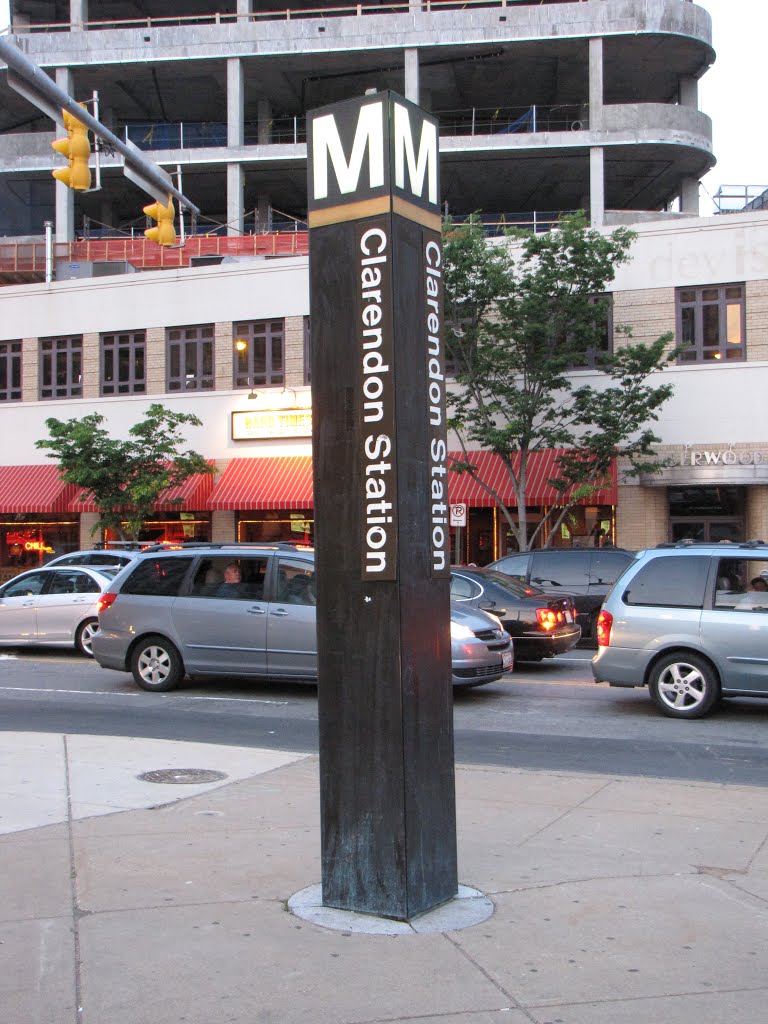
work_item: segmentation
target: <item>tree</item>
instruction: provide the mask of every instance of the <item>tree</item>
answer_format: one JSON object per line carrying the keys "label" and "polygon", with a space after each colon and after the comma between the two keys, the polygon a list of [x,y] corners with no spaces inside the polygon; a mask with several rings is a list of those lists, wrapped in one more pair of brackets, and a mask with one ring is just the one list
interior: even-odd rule
{"label": "tree", "polygon": [[49,450],[49,457],[57,459],[63,481],[82,487],[84,495],[91,494],[101,517],[92,532],[100,528],[113,530],[123,539],[136,539],[144,522],[151,516],[152,507],[164,490],[179,484],[193,474],[214,472],[212,466],[195,450],[178,451],[183,439],[179,430],[183,425],[202,426],[202,421],[194,414],[174,412],[155,402],[148,408],[144,419],[131,426],[127,440],[113,438],[104,426],[105,417],[97,413],[66,421],[50,418],[45,421],[50,437],[36,441],[36,447]]}
{"label": "tree", "polygon": [[[649,426],[672,393],[671,384],[650,385],[647,378],[673,361],[677,353],[669,351],[671,335],[664,335],[649,345],[633,343],[628,325],[614,327],[625,343],[610,355],[603,344],[608,301],[603,294],[620,264],[627,262],[634,233],[622,227],[606,235],[588,227],[583,212],[563,218],[555,229],[543,234],[512,232],[504,239],[488,240],[477,214],[459,226],[447,221],[444,230],[444,264],[446,353],[453,365],[457,388],[448,394],[449,424],[458,437],[464,457],[451,468],[471,474],[496,501],[521,551],[535,546],[547,524],[550,538],[576,504],[606,485],[614,459],[622,458],[629,473],[653,472],[666,463],[655,456],[654,447],[660,440]],[[547,449],[566,449],[559,459],[558,476],[549,481],[560,493],[560,501],[540,522],[529,539],[526,513],[528,472],[531,456]],[[503,464],[517,503],[516,516],[493,487],[481,478],[468,453],[473,445],[495,453]],[[572,369],[593,365],[601,375],[600,385],[575,387]]]}

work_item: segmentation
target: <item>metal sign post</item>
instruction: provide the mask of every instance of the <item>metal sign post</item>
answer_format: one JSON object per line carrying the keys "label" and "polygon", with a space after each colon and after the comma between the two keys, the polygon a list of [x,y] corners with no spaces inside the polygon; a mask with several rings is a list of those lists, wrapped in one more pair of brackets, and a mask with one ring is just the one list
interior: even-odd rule
{"label": "metal sign post", "polygon": [[316,539],[323,901],[325,906],[407,920],[455,897],[457,888],[449,604],[449,532],[442,312],[442,268],[436,120],[394,93],[378,93],[311,112],[309,121],[310,269],[312,348],[313,451]]}

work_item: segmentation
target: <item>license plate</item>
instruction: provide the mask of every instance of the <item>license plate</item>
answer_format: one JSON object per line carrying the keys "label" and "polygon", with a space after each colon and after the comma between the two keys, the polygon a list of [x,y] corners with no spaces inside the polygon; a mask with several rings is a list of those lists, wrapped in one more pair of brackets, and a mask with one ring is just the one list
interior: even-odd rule
{"label": "license plate", "polygon": [[566,622],[572,623],[574,620],[574,616],[572,611],[566,610],[565,614],[565,618]]}
{"label": "license plate", "polygon": [[513,661],[513,655],[512,651],[502,652],[502,664],[504,669],[508,670],[512,667]]}

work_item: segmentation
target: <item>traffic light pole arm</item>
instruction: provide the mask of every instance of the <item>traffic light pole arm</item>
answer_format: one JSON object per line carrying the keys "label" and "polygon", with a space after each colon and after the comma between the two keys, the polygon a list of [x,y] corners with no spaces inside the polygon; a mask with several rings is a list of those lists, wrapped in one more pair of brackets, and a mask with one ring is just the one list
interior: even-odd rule
{"label": "traffic light pole arm", "polygon": [[[30,101],[55,120],[59,120],[61,108],[66,110],[91,130],[93,134],[123,156],[126,166],[130,168],[153,189],[146,189],[154,198],[166,202],[169,195],[175,197],[179,203],[197,215],[201,212],[185,195],[176,188],[165,171],[135,148],[131,148],[118,138],[51,80],[45,72],[26,57],[18,47],[5,38],[0,37],[0,57],[19,77],[27,88],[23,93]],[[8,83],[13,87],[10,74]]]}

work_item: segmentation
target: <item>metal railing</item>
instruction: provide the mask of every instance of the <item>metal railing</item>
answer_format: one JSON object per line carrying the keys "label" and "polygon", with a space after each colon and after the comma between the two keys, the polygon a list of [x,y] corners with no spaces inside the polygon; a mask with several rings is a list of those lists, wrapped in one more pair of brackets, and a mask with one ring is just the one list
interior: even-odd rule
{"label": "metal railing", "polygon": [[[534,104],[509,107],[471,108],[435,112],[441,137],[492,135],[561,131],[584,131],[589,129],[588,106],[582,103],[549,105]],[[143,150],[165,150],[228,147],[227,126],[225,122],[135,122],[123,126],[125,139]],[[306,142],[306,120],[305,116],[277,115],[264,124],[247,122],[244,127],[244,145],[298,144]]]}
{"label": "metal railing", "polygon": [[[117,236],[106,229],[96,228],[85,237],[70,243],[54,243],[54,262],[125,262],[141,269],[186,267],[197,257],[216,256],[302,256],[308,254],[308,234],[305,223],[273,210],[271,214],[272,226],[281,223],[285,229],[247,235],[230,235],[217,233],[222,227],[199,234],[188,234],[182,248],[159,246],[143,237],[142,231]],[[0,242],[0,284],[21,283],[43,279],[46,269],[45,242]],[[530,211],[517,213],[503,212],[484,213],[482,219],[488,236],[499,236],[514,228],[537,232],[549,231],[567,211]],[[465,218],[454,217],[457,224]]]}
{"label": "metal railing", "polygon": [[570,2],[585,2],[585,0],[425,0],[415,7],[407,1],[388,3],[379,3],[374,0],[358,4],[295,9],[288,7],[264,11],[254,11],[242,14],[233,12],[189,15],[168,15],[130,19],[85,20],[80,26],[67,22],[45,22],[22,25],[18,24],[12,27],[14,34],[68,32],[74,29],[96,30],[139,29],[209,25],[213,26],[273,20],[317,19],[397,13],[411,14],[416,10],[425,13],[438,12],[442,10],[465,10],[475,8],[499,8],[549,5]]}

